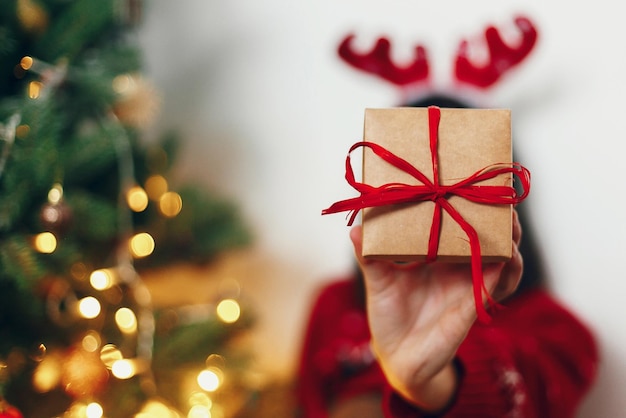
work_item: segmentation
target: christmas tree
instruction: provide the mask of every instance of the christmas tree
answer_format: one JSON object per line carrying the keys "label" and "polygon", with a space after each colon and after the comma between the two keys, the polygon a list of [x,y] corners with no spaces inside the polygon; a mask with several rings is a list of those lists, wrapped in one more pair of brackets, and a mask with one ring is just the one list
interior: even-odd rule
{"label": "christmas tree", "polygon": [[[247,353],[232,343],[252,324],[251,317],[241,313],[237,298],[225,296],[212,305],[155,309],[141,273],[176,262],[209,263],[223,251],[249,243],[250,236],[233,203],[193,184],[172,185],[168,176],[174,164],[179,139],[173,133],[154,140],[146,140],[146,128],[159,110],[159,96],[142,74],[141,55],[135,38],[141,7],[137,0],[5,0],[0,15],[0,417],[127,417],[230,416],[224,400],[246,390],[242,375]],[[183,383],[193,374],[194,385]]]}

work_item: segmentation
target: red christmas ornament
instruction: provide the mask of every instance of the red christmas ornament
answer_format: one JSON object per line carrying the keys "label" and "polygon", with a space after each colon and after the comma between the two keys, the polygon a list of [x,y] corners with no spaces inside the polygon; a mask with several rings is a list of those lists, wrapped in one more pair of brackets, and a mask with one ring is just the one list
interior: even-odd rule
{"label": "red christmas ornament", "polygon": [[13,406],[9,404],[4,400],[0,398],[0,418],[23,418],[22,414],[18,409]]}

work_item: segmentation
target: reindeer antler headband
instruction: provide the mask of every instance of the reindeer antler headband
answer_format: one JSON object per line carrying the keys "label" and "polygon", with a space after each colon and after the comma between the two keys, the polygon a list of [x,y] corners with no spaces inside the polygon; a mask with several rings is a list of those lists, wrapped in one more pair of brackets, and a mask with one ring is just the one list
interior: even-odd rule
{"label": "reindeer antler headband", "polygon": [[[484,89],[493,85],[508,71],[527,57],[536,43],[538,34],[536,28],[528,18],[519,15],[514,21],[521,33],[521,40],[517,46],[508,46],[502,38],[497,28],[491,25],[485,29],[484,36],[489,52],[489,61],[484,65],[480,66],[473,63],[468,56],[469,45],[467,40],[462,40],[458,47],[454,69],[454,76],[458,82]],[[410,85],[425,81],[429,78],[429,68],[427,55],[425,47],[419,44],[415,48],[414,60],[407,66],[399,67],[392,60],[390,54],[391,43],[386,37],[379,38],[375,45],[368,53],[360,54],[354,50],[352,44],[355,34],[349,34],[343,39],[338,48],[338,54],[346,62],[357,69],[379,77],[401,87],[406,87]]]}

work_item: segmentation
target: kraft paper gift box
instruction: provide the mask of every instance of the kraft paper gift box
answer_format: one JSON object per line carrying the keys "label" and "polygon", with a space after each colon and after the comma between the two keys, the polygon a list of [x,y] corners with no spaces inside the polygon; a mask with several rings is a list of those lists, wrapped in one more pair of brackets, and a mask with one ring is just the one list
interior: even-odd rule
{"label": "kraft paper gift box", "polygon": [[[441,108],[436,155],[440,184],[449,185],[468,177],[477,171],[496,163],[512,163],[511,126],[511,112],[505,109],[457,109]],[[431,201],[414,202],[365,208],[363,212],[363,253],[365,257],[398,261],[420,261],[426,259],[435,203]],[[428,108],[410,108],[366,109],[363,140],[380,145],[392,153],[406,160],[433,181],[433,166],[430,149]],[[477,232],[483,261],[503,261],[511,258],[512,222],[512,204],[475,203],[461,196],[451,195],[446,199]],[[469,262],[472,254],[467,233],[443,210],[437,255],[437,260],[456,262]],[[363,183],[374,186],[390,183],[420,184],[416,179],[381,159],[368,148],[363,148]],[[479,183],[485,185],[512,186],[513,177],[509,172]]]}

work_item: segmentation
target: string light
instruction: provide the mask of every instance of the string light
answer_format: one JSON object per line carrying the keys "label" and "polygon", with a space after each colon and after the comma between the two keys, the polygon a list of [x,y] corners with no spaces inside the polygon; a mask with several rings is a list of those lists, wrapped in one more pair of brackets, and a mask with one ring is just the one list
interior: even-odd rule
{"label": "string light", "polygon": [[191,407],[199,405],[203,406],[209,410],[212,406],[212,401],[206,393],[197,391],[191,393],[188,399],[188,402]]}
{"label": "string light", "polygon": [[20,65],[22,68],[23,69],[27,71],[30,70],[33,65],[34,61],[32,57],[28,56],[24,56],[20,61]]}
{"label": "string light", "polygon": [[87,319],[91,319],[95,318],[100,314],[101,310],[101,306],[99,301],[95,297],[89,296],[81,299],[78,303],[78,309],[81,316]]}
{"label": "string light", "polygon": [[150,199],[154,201],[158,201],[164,193],[168,192],[168,182],[163,176],[159,175],[152,175],[146,180],[145,185],[145,189]]}
{"label": "string light", "polygon": [[112,82],[112,87],[115,92],[119,94],[123,94],[127,92],[133,87],[134,81],[130,75],[126,74],[122,74],[115,77]]}
{"label": "string light", "polygon": [[[144,186],[132,185],[134,181],[132,161],[128,138],[120,127],[121,136],[114,133],[120,171],[121,190],[127,190],[118,200],[120,237],[131,237],[128,242],[128,251],[117,251],[117,265],[112,268],[94,270],[88,275],[91,268],[81,264],[80,273],[82,280],[89,278],[89,282],[95,290],[107,290],[119,283],[132,284],[131,290],[143,289],[140,279],[134,273],[131,280],[127,280],[121,269],[126,268],[134,271],[131,257],[142,258],[152,254],[155,248],[154,238],[146,232],[133,234],[132,217],[129,210],[142,213],[147,207],[150,200],[157,202],[160,213],[167,217],[175,217],[182,211],[182,198],[178,193],[170,191],[167,180],[161,174],[149,177]],[[134,358],[124,358],[121,351],[114,345],[109,344],[102,346],[102,336],[96,331],[88,331],[79,342],[81,349],[96,356],[96,361],[100,366],[104,365],[111,370],[111,374],[118,379],[128,379],[140,374],[150,380],[150,373],[143,373],[150,368],[154,328],[154,318],[150,305],[150,294],[146,291],[146,296],[136,298],[137,310],[123,306],[114,313],[115,321],[122,334],[139,334],[132,341],[138,341]],[[191,400],[187,418],[215,418],[222,415],[217,412],[213,413],[214,405],[206,393],[196,392]],[[223,368],[211,366],[208,358],[206,368],[197,375],[197,382],[204,391],[211,392],[218,390],[224,382]],[[241,310],[239,303],[234,299],[224,299],[217,306],[211,305],[207,310],[211,316],[214,308],[221,320],[227,323],[234,323],[240,318]],[[97,318],[101,313],[103,308],[96,297],[88,296],[76,302],[75,298],[70,308],[76,307],[79,315],[88,319]],[[104,416],[102,406],[95,402],[86,405],[77,401],[71,410],[80,411],[80,415],[71,415],[89,418],[100,418]],[[40,80],[30,83],[28,93],[31,98],[43,97],[52,84],[45,73]],[[50,253],[56,251],[57,239],[50,231],[37,235],[41,242],[35,245],[38,251]],[[182,416],[161,402],[161,413],[145,413],[146,408],[135,417],[180,417]],[[135,80],[125,75],[114,80],[113,86],[118,93],[127,91]],[[48,201],[53,204],[61,202],[63,198],[63,188],[61,184],[55,184],[48,193]],[[36,71],[40,63],[30,57],[24,57],[19,65],[26,71]],[[24,137],[28,136],[29,127],[25,124],[22,129]],[[64,365],[57,363],[57,372]],[[48,382],[48,387],[52,387],[53,379]],[[51,66],[55,73],[62,73]],[[100,361],[97,357],[98,350],[100,350]]]}
{"label": "string light", "polygon": [[31,99],[35,99],[39,98],[43,89],[43,83],[42,83],[38,81],[31,81],[28,85],[28,97]]}
{"label": "string light", "polygon": [[224,299],[218,304],[216,308],[216,312],[218,316],[223,322],[228,323],[232,323],[236,322],[239,318],[241,313],[241,309],[239,304],[236,300],[232,299]]}
{"label": "string light", "polygon": [[182,198],[178,193],[170,191],[163,194],[159,200],[159,207],[160,211],[164,216],[169,217],[174,217],[179,214],[182,209]]}
{"label": "string light", "polygon": [[148,400],[144,405],[139,413],[135,414],[134,418],[181,418],[180,414],[168,406],[163,402],[159,399],[154,398]]}
{"label": "string light", "polygon": [[197,382],[200,387],[204,390],[208,392],[214,392],[221,386],[223,379],[223,374],[222,370],[216,367],[210,367],[203,370],[198,374],[197,378]]}
{"label": "string light", "polygon": [[61,378],[62,364],[61,358],[57,354],[52,354],[45,357],[37,366],[32,378],[32,382],[34,389],[40,393],[47,393],[54,389],[59,383]]}
{"label": "string light", "polygon": [[190,408],[190,409],[188,413],[187,418],[212,418],[211,414],[210,409],[205,406],[201,405],[195,405]]}
{"label": "string light", "polygon": [[82,348],[88,352],[94,352],[100,348],[101,338],[99,334],[95,331],[88,331],[83,337],[81,341]]}
{"label": "string light", "polygon": [[134,334],[137,330],[137,321],[136,317],[134,313],[131,309],[127,308],[121,308],[116,311],[115,316],[115,320],[118,327],[123,333],[128,334]]}
{"label": "string light", "polygon": [[135,366],[131,360],[126,359],[122,359],[116,361],[112,364],[111,371],[116,378],[124,380],[132,377],[136,374],[136,370]]}
{"label": "string light", "polygon": [[57,240],[55,236],[50,232],[42,232],[44,233],[37,234],[34,239],[34,245],[35,249],[41,253],[47,254],[51,254],[56,250],[57,244]]}
{"label": "string light", "polygon": [[113,344],[108,344],[103,346],[100,352],[100,359],[107,368],[111,369],[114,363],[119,360],[122,360],[123,358],[121,351]]}
{"label": "string light", "polygon": [[154,240],[149,233],[144,232],[142,233],[137,233],[130,239],[129,246],[132,255],[136,258],[141,258],[145,257],[149,255],[154,251],[155,245]]}
{"label": "string light", "polygon": [[48,193],[48,201],[52,204],[57,204],[62,200],[63,196],[63,188],[61,184],[59,183],[55,183]]}
{"label": "string light", "polygon": [[129,208],[135,212],[142,212],[147,208],[149,200],[146,191],[142,187],[138,186],[132,186],[126,194],[126,198]]}
{"label": "string light", "polygon": [[93,271],[90,275],[90,283],[93,288],[97,290],[105,290],[111,288],[117,281],[117,276],[112,269],[99,269]]}
{"label": "string light", "polygon": [[91,402],[86,406],[85,410],[85,414],[87,418],[100,418],[102,417],[104,412],[102,406],[99,404],[95,402]]}

